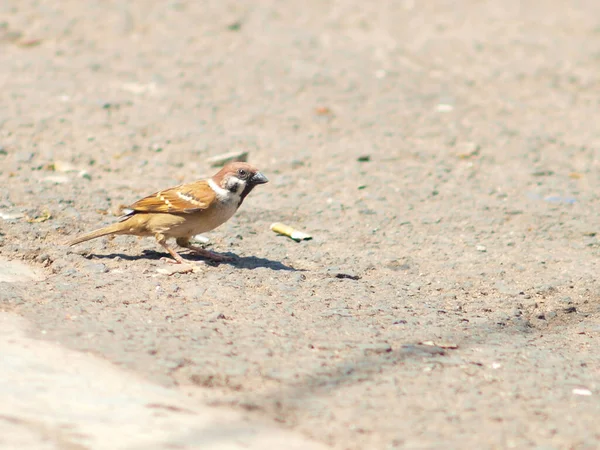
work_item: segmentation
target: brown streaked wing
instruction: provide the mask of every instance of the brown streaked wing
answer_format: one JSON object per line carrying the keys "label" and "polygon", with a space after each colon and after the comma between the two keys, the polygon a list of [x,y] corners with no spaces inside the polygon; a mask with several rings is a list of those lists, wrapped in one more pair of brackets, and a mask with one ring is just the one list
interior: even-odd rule
{"label": "brown streaked wing", "polygon": [[215,200],[215,193],[205,180],[192,183],[181,185],[158,192],[142,199],[133,204],[129,208],[137,212],[176,213],[192,213],[207,209],[209,205]]}

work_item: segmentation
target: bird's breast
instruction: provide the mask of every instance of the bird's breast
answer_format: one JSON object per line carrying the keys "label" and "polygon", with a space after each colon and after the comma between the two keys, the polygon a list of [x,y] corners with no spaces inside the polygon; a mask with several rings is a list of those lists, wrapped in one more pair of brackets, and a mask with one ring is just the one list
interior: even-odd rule
{"label": "bird's breast", "polygon": [[171,237],[186,237],[210,231],[220,226],[232,217],[238,209],[239,200],[219,203],[206,210],[201,211],[187,215],[180,216],[183,220],[170,230],[164,232],[164,234]]}

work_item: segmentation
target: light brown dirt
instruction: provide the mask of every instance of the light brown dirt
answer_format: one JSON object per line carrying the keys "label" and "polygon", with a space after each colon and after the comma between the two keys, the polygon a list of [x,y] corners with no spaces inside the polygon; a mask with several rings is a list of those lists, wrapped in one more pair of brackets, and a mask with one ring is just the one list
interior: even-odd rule
{"label": "light brown dirt", "polygon": [[[593,1],[450,1],[161,2],[71,1],[58,2],[12,1],[2,3],[0,38],[0,256],[46,267],[48,278],[41,283],[0,284],[0,306],[35,321],[40,337],[103,356],[150,379],[195,394],[195,385],[212,388],[197,400],[232,405],[288,426],[335,448],[597,448],[600,384],[598,265],[600,40],[600,3]],[[124,237],[93,241],[71,250],[61,245],[71,236],[113,222],[116,209],[156,190],[211,174],[208,157],[242,147],[272,182],[255,190],[232,221],[210,234],[211,249],[236,255],[234,263],[206,267],[201,274],[164,276],[158,273],[164,255],[153,241]],[[268,230],[276,220],[310,232],[315,239],[297,244]],[[55,162],[69,162],[77,171],[51,171]]]}

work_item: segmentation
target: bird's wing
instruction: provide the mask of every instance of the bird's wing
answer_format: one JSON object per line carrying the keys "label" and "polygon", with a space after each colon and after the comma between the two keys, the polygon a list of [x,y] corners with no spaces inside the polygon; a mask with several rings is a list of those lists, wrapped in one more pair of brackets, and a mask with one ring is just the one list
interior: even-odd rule
{"label": "bird's wing", "polygon": [[186,184],[163,190],[137,201],[128,208],[134,212],[161,213],[183,213],[187,214],[196,212],[207,209],[215,200],[216,194],[207,181],[197,181],[197,182]]}

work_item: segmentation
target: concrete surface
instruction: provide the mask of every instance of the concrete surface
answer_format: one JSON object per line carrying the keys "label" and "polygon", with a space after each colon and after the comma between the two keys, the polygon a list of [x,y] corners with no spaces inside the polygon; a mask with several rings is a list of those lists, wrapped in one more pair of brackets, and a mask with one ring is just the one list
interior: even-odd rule
{"label": "concrete surface", "polygon": [[[98,356],[161,387],[177,390],[195,405],[221,405],[290,430],[336,449],[452,448],[599,449],[600,385],[600,229],[600,3],[596,0],[485,0],[389,1],[327,0],[241,2],[237,1],[7,0],[0,3],[0,254],[42,272],[44,279],[0,283],[0,309],[25,317],[31,324],[30,337]],[[66,240],[116,220],[119,208],[161,189],[213,173],[209,158],[241,148],[271,181],[251,194],[233,219],[207,235],[210,249],[234,256],[232,263],[204,266],[195,274],[165,276],[164,252],[152,239],[102,238],[68,250]],[[314,240],[297,243],[274,234],[268,226],[280,221],[312,234]],[[150,408],[142,417],[164,412]]]}
{"label": "concrete surface", "polygon": [[204,407],[175,390],[163,388],[117,368],[97,357],[65,349],[51,343],[27,338],[25,321],[12,314],[0,312],[0,449],[68,449],[218,449],[226,450],[243,449],[322,449],[326,447],[304,439],[291,432],[245,418],[242,414],[226,408]]}

